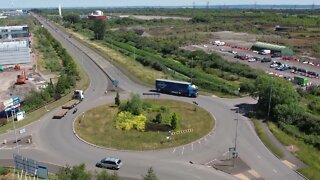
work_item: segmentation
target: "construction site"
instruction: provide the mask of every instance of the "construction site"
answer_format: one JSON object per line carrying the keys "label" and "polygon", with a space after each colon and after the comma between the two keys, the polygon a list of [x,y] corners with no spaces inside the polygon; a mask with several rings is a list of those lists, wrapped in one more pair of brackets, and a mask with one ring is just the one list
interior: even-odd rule
{"label": "construction site", "polygon": [[37,71],[36,59],[35,56],[31,50],[32,36],[27,25],[22,25],[20,26],[4,26],[0,27],[0,50],[1,54],[0,59],[0,102],[2,102],[13,97],[19,96],[22,100],[31,90],[38,90],[45,87],[47,83],[41,76]]}

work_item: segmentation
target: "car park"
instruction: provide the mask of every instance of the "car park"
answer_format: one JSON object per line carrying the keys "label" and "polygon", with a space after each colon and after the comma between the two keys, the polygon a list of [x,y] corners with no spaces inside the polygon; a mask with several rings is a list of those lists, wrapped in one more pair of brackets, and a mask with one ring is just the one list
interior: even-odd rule
{"label": "car park", "polygon": [[256,61],[260,61],[264,58],[261,57],[255,57]]}
{"label": "car park", "polygon": [[123,164],[123,162],[118,158],[111,157],[108,157],[104,158],[98,162],[96,163],[96,167],[103,168],[111,169],[115,169],[117,170],[121,168]]}
{"label": "car park", "polygon": [[272,63],[270,66],[270,68],[277,68],[279,65],[275,63]]}

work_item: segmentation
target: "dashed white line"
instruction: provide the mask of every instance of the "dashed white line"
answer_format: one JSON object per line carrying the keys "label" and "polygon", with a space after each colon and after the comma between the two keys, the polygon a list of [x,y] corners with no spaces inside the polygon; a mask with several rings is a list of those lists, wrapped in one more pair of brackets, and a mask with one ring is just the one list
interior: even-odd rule
{"label": "dashed white line", "polygon": [[183,145],[181,155],[183,155],[184,151],[184,147]]}
{"label": "dashed white line", "polygon": [[193,143],[191,145],[191,150],[193,151],[194,150]]}
{"label": "dashed white line", "polygon": [[194,178],[201,179],[201,177],[194,175],[192,176],[196,177]]}
{"label": "dashed white line", "polygon": [[172,152],[173,154],[176,150],[176,149],[175,147]]}

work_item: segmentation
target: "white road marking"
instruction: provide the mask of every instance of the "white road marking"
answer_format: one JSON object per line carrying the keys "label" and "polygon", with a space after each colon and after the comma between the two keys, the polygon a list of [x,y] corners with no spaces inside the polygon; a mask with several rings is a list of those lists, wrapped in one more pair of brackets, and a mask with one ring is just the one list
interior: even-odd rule
{"label": "white road marking", "polygon": [[184,151],[184,145],[182,149],[181,155],[183,155]]}
{"label": "white road marking", "polygon": [[176,150],[176,149],[175,147],[172,152],[173,154]]}
{"label": "white road marking", "polygon": [[[207,165],[214,162],[215,161],[217,161],[217,159],[214,159],[206,163],[204,164]],[[210,167],[211,167],[211,166],[210,165]]]}
{"label": "white road marking", "polygon": [[278,172],[274,169],[272,170],[276,173]]}
{"label": "white road marking", "polygon": [[223,156],[226,156],[229,151],[225,151],[227,152],[223,153]]}
{"label": "white road marking", "polygon": [[199,176],[193,175],[195,178],[200,179],[201,179]]}
{"label": "white road marking", "polygon": [[258,158],[261,159],[261,156],[257,155]]}
{"label": "white road marking", "polygon": [[255,170],[251,169],[252,170],[247,171],[256,178],[261,178],[261,177]]}
{"label": "white road marking", "polygon": [[191,150],[193,151],[194,150],[193,143],[191,145]]}
{"label": "white road marking", "polygon": [[199,139],[198,143],[201,144],[200,140]]}

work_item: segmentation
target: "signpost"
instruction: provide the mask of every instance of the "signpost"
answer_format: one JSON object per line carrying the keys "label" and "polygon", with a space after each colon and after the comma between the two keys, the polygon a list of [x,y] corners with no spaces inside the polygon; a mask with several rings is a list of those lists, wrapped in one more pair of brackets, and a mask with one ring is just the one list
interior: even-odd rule
{"label": "signpost", "polygon": [[[36,161],[22,156],[17,154],[13,154],[14,164],[15,162],[15,168],[21,170],[21,177],[24,175],[30,174],[34,176],[34,177],[38,177],[46,179],[48,179],[48,168],[45,166],[40,164]],[[20,179],[19,176],[20,176],[18,173],[18,179]]]}

